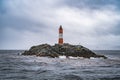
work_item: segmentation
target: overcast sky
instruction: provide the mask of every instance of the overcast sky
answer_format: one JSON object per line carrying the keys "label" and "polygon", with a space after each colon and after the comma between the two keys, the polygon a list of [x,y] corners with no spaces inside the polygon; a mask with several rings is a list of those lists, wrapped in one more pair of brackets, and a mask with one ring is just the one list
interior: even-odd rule
{"label": "overcast sky", "polygon": [[58,29],[60,25],[62,25],[64,30],[64,42],[67,43],[76,44],[80,44],[90,49],[105,49],[103,50],[110,49],[120,49],[120,0],[0,0],[0,49],[29,49],[31,46],[36,45],[42,44],[44,43],[53,44],[58,42]]}

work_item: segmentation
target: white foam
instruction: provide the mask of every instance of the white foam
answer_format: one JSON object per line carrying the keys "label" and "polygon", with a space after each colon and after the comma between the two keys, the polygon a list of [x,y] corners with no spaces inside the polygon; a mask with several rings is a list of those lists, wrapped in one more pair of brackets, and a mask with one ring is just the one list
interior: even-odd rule
{"label": "white foam", "polygon": [[59,56],[59,58],[64,59],[66,59],[66,56]]}
{"label": "white foam", "polygon": [[83,57],[75,57],[69,56],[70,59],[86,59]]}
{"label": "white foam", "polygon": [[94,59],[96,60],[99,59],[97,60],[101,59],[105,59],[101,57],[100,58],[90,57],[90,59]]}

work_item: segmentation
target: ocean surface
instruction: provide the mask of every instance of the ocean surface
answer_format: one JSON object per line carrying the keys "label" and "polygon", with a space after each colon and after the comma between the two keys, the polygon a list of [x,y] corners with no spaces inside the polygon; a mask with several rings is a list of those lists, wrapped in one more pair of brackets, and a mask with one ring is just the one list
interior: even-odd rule
{"label": "ocean surface", "polygon": [[43,57],[29,56],[25,56],[18,54],[24,52],[21,50],[0,50],[0,80],[120,80],[120,50],[105,50],[107,51],[102,50],[94,51],[95,52],[98,54],[102,54],[108,57],[108,59],[96,58],[87,59],[81,58],[73,58],[67,59],[62,57],[60,58],[51,58]]}

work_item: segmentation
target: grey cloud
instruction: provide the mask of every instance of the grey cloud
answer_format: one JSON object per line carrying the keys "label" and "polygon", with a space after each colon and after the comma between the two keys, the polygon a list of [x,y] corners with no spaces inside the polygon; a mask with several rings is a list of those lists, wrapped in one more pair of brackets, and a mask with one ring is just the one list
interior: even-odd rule
{"label": "grey cloud", "polygon": [[[6,44],[8,43],[10,45],[4,45],[3,49],[4,48],[6,47],[10,48],[11,44],[15,42],[14,41],[23,47],[26,48],[26,44],[29,47],[33,45],[34,44],[40,44],[40,42],[48,42],[52,43],[57,42],[57,36],[58,38],[57,30],[60,24],[62,24],[65,31],[66,31],[64,35],[65,41],[73,43],[75,42],[76,44],[79,42],[86,45],[87,48],[87,46],[94,49],[95,47],[99,45],[101,46],[99,49],[103,47],[111,48],[115,48],[114,44],[110,42],[114,42],[115,44],[119,43],[119,34],[120,36],[119,26],[120,24],[118,24],[120,20],[116,18],[116,15],[120,15],[119,10],[115,9],[110,9],[109,5],[117,7],[119,3],[116,3],[117,0],[55,0],[59,2],[48,2],[51,0],[47,0],[41,1],[43,0],[37,0],[34,4],[34,0],[10,0],[15,2],[10,5],[9,4],[7,9],[3,8],[2,9],[0,15],[0,38],[0,42],[2,42]],[[115,38],[114,41],[110,40],[106,40],[106,37],[111,39],[111,34],[113,35],[112,38]],[[99,41],[104,41],[104,43],[99,43]],[[106,47],[105,44],[110,44]],[[15,45],[14,44],[13,48],[17,46]],[[71,38],[72,36],[72,42],[71,40],[70,42]],[[117,23],[117,25],[115,24],[113,23]],[[16,2],[16,5],[12,5],[15,4]],[[8,32],[8,33],[5,32],[9,31]],[[9,33],[10,30],[10,35]]]}
{"label": "grey cloud", "polygon": [[120,22],[118,25],[113,28],[110,32],[112,34],[116,35],[120,35]]}
{"label": "grey cloud", "polygon": [[[5,15],[0,15],[0,19],[1,17],[0,22],[0,28],[11,27],[11,28],[15,28],[15,29],[20,31],[23,30],[27,30],[36,31],[34,32],[41,31],[41,33],[43,29],[47,27],[48,26],[46,26],[43,24],[39,22],[36,22],[27,18],[28,17],[24,18],[26,17],[20,17],[11,15],[3,14]],[[38,29],[39,29],[40,30],[38,30]]]}
{"label": "grey cloud", "polygon": [[2,0],[0,0],[0,14],[4,14],[6,11],[6,9],[4,5],[4,1]]}
{"label": "grey cloud", "polygon": [[87,8],[96,9],[100,9],[102,6],[102,8],[106,6],[107,5],[115,5],[117,8],[118,10],[120,7],[120,1],[118,0],[75,0],[69,1],[71,0],[66,0],[65,3],[69,6],[80,8]]}

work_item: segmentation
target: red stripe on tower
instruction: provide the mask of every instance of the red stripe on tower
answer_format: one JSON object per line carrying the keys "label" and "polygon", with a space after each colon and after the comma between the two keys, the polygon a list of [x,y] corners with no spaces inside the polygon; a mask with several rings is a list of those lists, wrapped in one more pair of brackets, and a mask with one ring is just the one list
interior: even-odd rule
{"label": "red stripe on tower", "polygon": [[63,30],[61,25],[60,24],[59,33],[59,39],[58,44],[62,45],[63,43]]}

